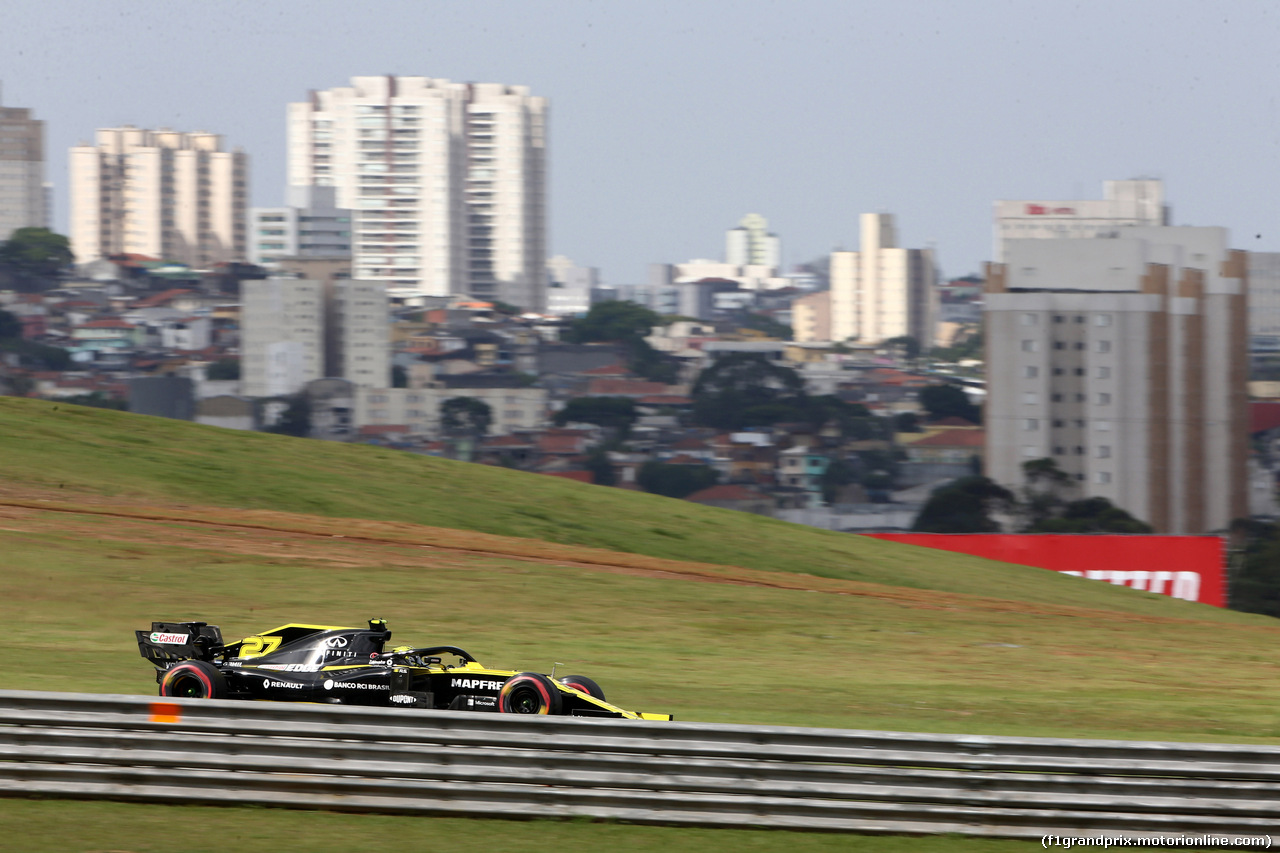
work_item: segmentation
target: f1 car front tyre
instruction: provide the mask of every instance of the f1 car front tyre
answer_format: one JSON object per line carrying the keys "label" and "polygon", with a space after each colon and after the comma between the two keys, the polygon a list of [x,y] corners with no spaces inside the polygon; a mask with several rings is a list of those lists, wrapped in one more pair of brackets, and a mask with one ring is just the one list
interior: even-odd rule
{"label": "f1 car front tyre", "polygon": [[598,700],[605,701],[605,694],[601,687],[593,680],[585,676],[577,675],[571,675],[558,679],[561,683],[585,693]]}
{"label": "f1 car front tyre", "polygon": [[204,661],[191,660],[178,664],[166,671],[161,681],[159,690],[160,696],[179,698],[221,699],[227,696],[227,687],[225,677],[216,667]]}
{"label": "f1 car front tyre", "polygon": [[499,711],[503,713],[556,715],[561,713],[561,700],[560,691],[548,677],[537,673],[525,672],[511,677],[504,685],[498,699]]}

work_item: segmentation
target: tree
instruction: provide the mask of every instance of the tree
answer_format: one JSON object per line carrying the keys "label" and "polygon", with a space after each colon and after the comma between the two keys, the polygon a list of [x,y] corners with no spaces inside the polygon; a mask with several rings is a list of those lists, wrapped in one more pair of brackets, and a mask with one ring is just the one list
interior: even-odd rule
{"label": "tree", "polygon": [[479,437],[486,434],[492,422],[492,411],[490,406],[481,399],[470,397],[453,397],[442,402],[440,410],[442,428],[446,434],[454,436]]}
{"label": "tree", "polygon": [[902,412],[893,417],[894,428],[899,432],[908,433],[914,433],[922,431],[921,429],[919,416],[913,412]]}
{"label": "tree", "polygon": [[820,485],[824,502],[829,505],[838,502],[849,487],[859,481],[859,472],[857,467],[845,459],[835,459],[830,462],[820,478]]}
{"label": "tree", "polygon": [[309,400],[305,392],[286,398],[287,406],[279,420],[274,424],[266,428],[266,432],[297,437],[306,437],[310,435],[311,429],[311,409]]}
{"label": "tree", "polygon": [[1229,578],[1229,605],[1232,609],[1280,617],[1280,530],[1275,523],[1246,519],[1237,519],[1232,525],[1232,537],[1235,543],[1234,570]]}
{"label": "tree", "polygon": [[609,301],[594,304],[585,317],[573,320],[563,334],[564,341],[572,343],[609,342],[628,342],[648,336],[654,326],[663,325],[663,320],[661,316],[637,303],[626,301]]}
{"label": "tree", "polygon": [[974,476],[961,479],[935,490],[922,509],[911,529],[920,532],[951,533],[977,533],[1000,532],[999,522],[990,517],[992,513],[1006,510],[1015,502],[1013,493],[986,477]]}
{"label": "tree", "polygon": [[592,473],[592,482],[597,485],[608,486],[616,486],[617,478],[616,471],[610,459],[608,450],[603,446],[596,446],[589,451],[585,464],[586,469]]}
{"label": "tree", "polygon": [[74,259],[67,237],[44,228],[28,227],[15,230],[6,241],[0,243],[0,272],[6,275],[17,289],[27,291],[41,290],[56,282],[59,272],[72,264]]}
{"label": "tree", "polygon": [[643,464],[637,473],[637,483],[644,491],[674,498],[682,498],[716,484],[719,478],[719,473],[707,465],[675,465],[651,461]]}
{"label": "tree", "polygon": [[1069,474],[1059,468],[1055,460],[1050,457],[1025,461],[1022,466],[1025,481],[1020,512],[1024,519],[1023,532],[1034,532],[1037,526],[1051,519],[1061,516],[1067,503],[1064,494],[1073,488],[1074,482]]}
{"label": "tree", "polygon": [[572,399],[554,416],[554,422],[558,427],[573,422],[592,423],[614,430],[618,440],[625,440],[638,416],[634,401],[628,397],[602,397],[581,397]]}
{"label": "tree", "polygon": [[211,381],[226,380],[238,380],[241,376],[241,366],[239,358],[229,357],[224,357],[212,363],[206,370],[206,378]]}
{"label": "tree", "polygon": [[1120,533],[1139,534],[1152,533],[1154,529],[1150,525],[1135,518],[1126,511],[1113,505],[1108,499],[1101,497],[1092,497],[1067,503],[1060,517],[1046,519],[1027,528],[1027,532],[1038,533]]}
{"label": "tree", "polygon": [[919,340],[913,336],[908,335],[904,335],[888,339],[882,342],[882,346],[896,348],[901,350],[903,357],[907,362],[914,362],[919,358],[922,349]]}
{"label": "tree", "polygon": [[775,406],[785,399],[798,397],[803,394],[804,382],[796,371],[775,363],[758,353],[732,353],[717,360],[700,374],[691,392],[695,423],[726,429],[735,429],[750,425],[765,425],[785,420],[786,414]]}
{"label": "tree", "polygon": [[594,304],[585,317],[572,321],[561,337],[571,343],[613,342],[620,344],[626,349],[628,369],[647,380],[672,384],[677,380],[678,367],[674,361],[655,350],[645,339],[655,326],[663,325],[665,321],[662,316],[636,303],[627,301],[610,301]]}
{"label": "tree", "polygon": [[0,310],[0,340],[6,340],[20,338],[22,334],[23,329],[21,320],[16,316],[10,312],[4,310]]}
{"label": "tree", "polygon": [[760,332],[769,338],[788,341],[793,340],[793,331],[792,327],[783,323],[768,315],[748,311],[740,320],[740,325],[744,328]]}
{"label": "tree", "polygon": [[1069,501],[1068,497],[1076,488],[1076,482],[1069,473],[1062,470],[1053,458],[1041,458],[1023,462],[1025,484],[1018,512],[1025,520],[1021,532],[1035,533],[1152,533],[1153,528],[1102,497],[1089,497]]}
{"label": "tree", "polygon": [[925,386],[919,392],[918,399],[921,406],[928,412],[931,419],[936,421],[951,417],[959,417],[977,424],[981,424],[981,410],[970,399],[961,387],[951,384]]}

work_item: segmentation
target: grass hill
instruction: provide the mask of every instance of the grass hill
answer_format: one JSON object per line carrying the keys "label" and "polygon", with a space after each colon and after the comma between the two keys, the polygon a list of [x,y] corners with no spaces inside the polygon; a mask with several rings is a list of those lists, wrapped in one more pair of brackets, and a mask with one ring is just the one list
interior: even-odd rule
{"label": "grass hill", "polygon": [[398,642],[458,644],[496,665],[545,670],[558,661],[601,682],[615,702],[642,710],[675,712],[678,719],[916,730],[1206,740],[1280,739],[1277,717],[1280,623],[1048,572],[824,531],[643,494],[385,450],[228,431],[116,412],[0,397],[0,618],[11,630],[0,650],[0,687],[147,693],[154,691],[150,668],[137,655],[129,632],[155,619],[198,618],[220,625],[233,638],[291,620],[357,624],[371,615],[389,618]]}

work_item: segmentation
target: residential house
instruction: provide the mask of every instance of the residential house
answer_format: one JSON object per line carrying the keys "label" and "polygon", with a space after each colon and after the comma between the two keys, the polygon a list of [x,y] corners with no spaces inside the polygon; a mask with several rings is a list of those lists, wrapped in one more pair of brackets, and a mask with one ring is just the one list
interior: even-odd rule
{"label": "residential house", "polygon": [[773,497],[749,485],[739,484],[719,484],[699,491],[687,496],[685,500],[703,505],[752,513],[772,517],[774,510],[774,501]]}

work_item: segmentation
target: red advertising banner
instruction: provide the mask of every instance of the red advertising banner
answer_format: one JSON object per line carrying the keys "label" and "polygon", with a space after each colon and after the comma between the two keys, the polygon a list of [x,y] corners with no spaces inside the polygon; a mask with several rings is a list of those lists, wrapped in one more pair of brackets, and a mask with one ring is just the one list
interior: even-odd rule
{"label": "red advertising banner", "polygon": [[866,535],[881,539],[983,557],[1004,562],[1047,569],[1220,607],[1227,607],[1225,540],[1216,536],[1133,535],[874,533]]}

